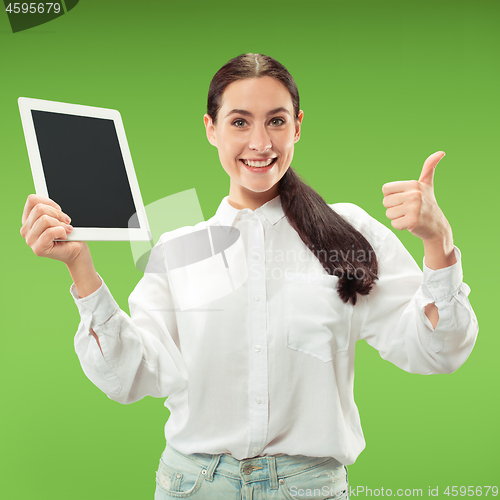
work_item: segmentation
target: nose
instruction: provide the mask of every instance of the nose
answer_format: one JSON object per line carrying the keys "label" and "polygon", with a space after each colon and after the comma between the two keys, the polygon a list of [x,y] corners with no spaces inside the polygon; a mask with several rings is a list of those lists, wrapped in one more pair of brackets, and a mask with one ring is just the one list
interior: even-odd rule
{"label": "nose", "polygon": [[258,152],[266,152],[272,148],[272,144],[271,139],[267,130],[265,126],[256,126],[252,131],[250,138],[249,147],[252,150]]}

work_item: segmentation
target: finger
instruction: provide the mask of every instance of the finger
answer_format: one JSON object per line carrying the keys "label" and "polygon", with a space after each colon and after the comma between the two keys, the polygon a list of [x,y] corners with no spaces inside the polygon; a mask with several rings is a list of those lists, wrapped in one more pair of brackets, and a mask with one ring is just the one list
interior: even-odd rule
{"label": "finger", "polygon": [[23,226],[25,222],[34,206],[40,203],[51,206],[55,208],[60,211],[62,210],[60,206],[55,202],[49,198],[41,195],[34,194],[30,194],[27,198],[23,212],[22,221]]}
{"label": "finger", "polygon": [[31,247],[36,256],[50,256],[51,253],[53,253],[54,248],[58,243],[53,241],[56,239],[67,239],[67,234],[65,228],[61,226],[54,226],[46,229],[37,240],[35,244]]}
{"label": "finger", "polygon": [[27,234],[26,239],[27,244],[32,247],[41,236],[43,232],[50,228],[60,226],[64,228],[66,232],[71,232],[72,228],[68,225],[49,215],[45,214],[40,217],[36,219],[33,225]]}
{"label": "finger", "polygon": [[429,185],[433,187],[433,181],[435,169],[440,160],[445,156],[445,152],[439,151],[428,157],[424,163],[420,176],[419,181]]}
{"label": "finger", "polygon": [[400,230],[404,230],[413,228],[415,225],[415,219],[414,217],[407,214],[405,215],[391,220],[391,224],[394,229]]}
{"label": "finger", "polygon": [[22,227],[20,231],[21,235],[25,238],[30,231],[37,220],[44,216],[49,216],[60,221],[62,223],[70,224],[71,220],[67,215],[62,212],[57,210],[51,206],[39,203],[32,209],[27,219]]}
{"label": "finger", "polygon": [[383,202],[384,207],[389,208],[403,204],[406,200],[408,196],[404,193],[395,193],[386,196],[383,198]]}
{"label": "finger", "polygon": [[32,225],[28,230],[25,239],[28,246],[33,247],[44,231],[50,227],[61,226],[61,223],[57,219],[45,214],[37,218]]}
{"label": "finger", "polygon": [[384,197],[395,193],[400,193],[418,189],[418,182],[414,180],[410,181],[400,181],[390,182],[383,185],[382,190]]}
{"label": "finger", "polygon": [[394,220],[405,216],[407,212],[407,208],[403,205],[399,205],[391,208],[386,209],[386,215],[390,220]]}
{"label": "finger", "polygon": [[43,203],[37,203],[32,209],[23,225],[23,227],[21,230],[21,234],[26,233],[29,231],[37,219],[44,215],[48,215],[61,221],[69,224],[71,221],[70,217],[66,214],[50,205],[47,205]]}

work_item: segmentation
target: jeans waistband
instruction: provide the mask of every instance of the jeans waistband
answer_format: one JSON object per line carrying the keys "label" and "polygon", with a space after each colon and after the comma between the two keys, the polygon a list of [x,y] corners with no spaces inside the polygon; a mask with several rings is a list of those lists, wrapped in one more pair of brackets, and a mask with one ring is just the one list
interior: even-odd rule
{"label": "jeans waistband", "polygon": [[342,467],[344,466],[333,457],[313,457],[298,455],[280,455],[257,457],[239,460],[227,454],[210,454],[198,453],[186,455],[175,449],[167,443],[163,456],[168,460],[168,455],[173,456],[179,461],[183,461],[187,466],[195,464],[205,470],[206,479],[212,481],[215,472],[222,475],[247,482],[259,481],[269,479],[272,489],[277,489],[279,478],[285,478],[320,466],[330,461],[332,468]]}

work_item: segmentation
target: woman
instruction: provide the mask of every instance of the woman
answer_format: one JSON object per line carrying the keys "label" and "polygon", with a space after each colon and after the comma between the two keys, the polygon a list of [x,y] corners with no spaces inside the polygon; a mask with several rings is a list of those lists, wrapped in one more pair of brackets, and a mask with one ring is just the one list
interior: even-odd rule
{"label": "woman", "polygon": [[[384,205],[395,229],[407,229],[424,241],[425,263],[423,274],[393,233],[354,204],[327,205],[315,191],[300,181],[290,166],[303,119],[296,85],[288,71],[277,60],[258,54],[245,54],[229,61],[212,79],[204,121],[209,142],[218,149],[221,164],[230,177],[230,191],[210,221],[164,234],[151,254],[146,273],[129,298],[131,318],[121,311],[94,268],[86,243],[52,241],[72,231],[67,217],[55,202],[31,194],[24,210],[21,233],[36,254],[65,261],[74,282],[71,289],[82,318],[74,345],[86,375],[113,400],[128,404],[145,396],[166,397],[171,414],[165,428],[167,446],[160,461],[155,498],[243,499],[348,498],[347,470],[365,446],[353,395],[354,349],[356,340],[364,338],[385,358],[405,370],[422,374],[453,372],[468,358],[477,334],[477,322],[467,298],[470,289],[462,281],[459,250],[453,245],[451,228],[435,201],[432,185],[432,171],[444,153],[435,153],[425,163],[419,181],[396,182],[384,185]],[[200,241],[210,242],[210,255],[189,261],[187,254],[202,247]],[[185,262],[173,266],[173,254]]]}

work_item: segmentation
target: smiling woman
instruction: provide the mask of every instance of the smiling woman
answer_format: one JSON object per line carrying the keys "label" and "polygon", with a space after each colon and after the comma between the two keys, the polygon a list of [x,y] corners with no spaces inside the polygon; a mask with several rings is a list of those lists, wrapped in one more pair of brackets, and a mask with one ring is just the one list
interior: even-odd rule
{"label": "smiling woman", "polygon": [[236,208],[248,207],[254,209],[278,195],[278,183],[289,167],[293,157],[294,145],[300,138],[300,126],[304,114],[300,111],[295,115],[290,93],[278,80],[268,76],[255,78],[246,78],[235,82],[228,86],[224,92],[219,110],[211,115],[207,113],[204,118],[209,142],[218,148],[221,164],[230,177],[229,203]]}
{"label": "smiling woman", "polygon": [[[253,210],[281,194],[281,202],[285,215],[304,243],[318,257],[327,273],[340,277],[339,293],[343,300],[356,304],[357,294],[368,295],[377,276],[377,260],[371,246],[361,233],[329,207],[319,194],[303,182],[290,166],[293,158],[294,146],[299,140],[304,113],[300,108],[299,93],[293,78],[284,66],[273,58],[259,54],[245,54],[231,60],[215,74],[209,89],[207,112],[204,117],[208,141],[217,147],[221,164],[230,177],[230,188],[228,203],[238,209],[249,208]],[[342,260],[330,256],[341,254],[348,255],[354,249],[361,255],[371,255],[370,259],[357,259],[353,256]]]}
{"label": "smiling woman", "polygon": [[204,120],[208,141],[218,149],[220,162],[230,178],[230,189],[211,220],[163,234],[152,252],[145,274],[129,297],[130,316],[121,310],[95,269],[86,243],[60,241],[72,227],[59,206],[49,199],[31,195],[26,203],[21,233],[36,254],[65,261],[74,281],[71,291],[82,318],[75,339],[75,351],[88,378],[112,399],[127,405],[147,395],[164,398],[171,413],[165,427],[167,445],[161,457],[156,478],[155,499],[289,500],[309,496],[319,500],[348,498],[347,465],[353,464],[365,445],[353,392],[355,343],[363,338],[386,359],[407,372],[426,374],[453,372],[467,360],[477,336],[477,322],[467,297],[470,290],[463,281],[459,250],[453,244],[451,229],[434,198],[432,173],[443,153],[428,157],[419,180],[391,183],[384,186],[384,205],[395,229],[407,229],[423,241],[425,253],[423,273],[392,231],[355,205],[346,203],[327,204],[291,167],[295,145],[299,139],[303,118],[295,82],[282,63],[261,54],[243,54],[225,64],[212,78]]}

